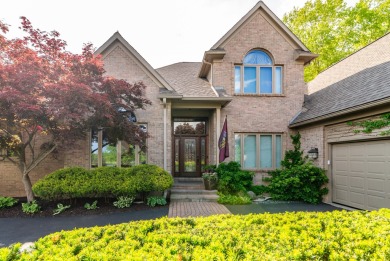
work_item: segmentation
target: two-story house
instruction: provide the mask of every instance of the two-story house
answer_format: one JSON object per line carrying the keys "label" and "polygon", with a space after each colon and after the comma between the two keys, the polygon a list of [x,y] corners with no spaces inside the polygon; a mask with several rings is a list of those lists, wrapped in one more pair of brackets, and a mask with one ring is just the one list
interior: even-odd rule
{"label": "two-story house", "polygon": [[[316,94],[305,97],[308,92],[303,77],[304,66],[317,57],[296,37],[264,3],[260,1],[217,42],[206,52],[200,62],[188,62],[178,63],[155,69],[117,32],[108,39],[95,53],[102,56],[107,74],[130,82],[143,81],[147,87],[145,96],[153,102],[146,110],[136,111],[135,120],[151,135],[147,140],[147,150],[144,154],[135,146],[118,142],[118,144],[105,144],[104,130],[92,131],[86,140],[80,142],[79,147],[70,148],[57,159],[49,158],[37,168],[31,176],[33,182],[52,171],[64,166],[80,166],[88,168],[107,165],[128,166],[145,163],[159,165],[176,177],[200,177],[204,164],[218,164],[218,140],[224,120],[228,121],[228,140],[230,155],[227,161],[239,161],[244,169],[256,171],[255,183],[261,183],[266,171],[279,167],[285,150],[291,149],[290,134],[300,130],[305,151],[315,147],[319,150],[319,158],[315,160],[316,165],[327,168],[328,150],[324,136],[334,132],[323,125],[317,126],[309,119],[315,105],[327,107],[326,101]],[[23,188],[16,170],[9,162],[0,162],[0,174],[2,182],[0,186],[0,195],[23,196]],[[327,171],[331,181],[328,187],[332,190],[332,171]],[[332,192],[325,200],[329,202],[333,201]],[[327,90],[327,79],[320,89]],[[328,91],[328,100],[332,98],[332,91]],[[318,96],[322,103],[314,99]],[[319,112],[326,111],[316,107]]]}

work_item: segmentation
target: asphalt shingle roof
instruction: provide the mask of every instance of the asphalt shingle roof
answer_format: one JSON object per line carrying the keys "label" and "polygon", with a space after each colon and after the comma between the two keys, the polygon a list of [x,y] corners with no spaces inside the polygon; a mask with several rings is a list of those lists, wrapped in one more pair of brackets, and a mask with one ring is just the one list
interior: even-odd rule
{"label": "asphalt shingle roof", "polygon": [[200,69],[202,63],[198,62],[182,62],[170,65],[156,69],[156,71],[174,88],[177,93],[186,97],[218,97],[214,90],[212,88],[210,83],[206,79],[200,78],[198,76]]}
{"label": "asphalt shingle roof", "polygon": [[310,120],[357,106],[390,97],[390,61],[363,70],[329,86],[308,96],[303,105],[304,109],[290,124],[295,124]]}

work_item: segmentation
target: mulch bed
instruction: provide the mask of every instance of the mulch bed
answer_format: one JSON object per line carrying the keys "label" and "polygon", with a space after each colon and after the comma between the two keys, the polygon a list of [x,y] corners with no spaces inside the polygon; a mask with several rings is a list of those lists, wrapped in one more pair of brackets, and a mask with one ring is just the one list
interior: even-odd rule
{"label": "mulch bed", "polygon": [[[120,209],[113,206],[114,199],[95,198],[93,199],[87,198],[83,198],[75,200],[48,201],[38,200],[37,201],[41,209],[38,213],[31,215],[32,214],[27,214],[22,211],[22,203],[27,201],[25,198],[18,198],[19,202],[11,208],[0,209],[0,218],[19,217],[25,218],[38,217],[46,217],[50,216],[52,217],[77,216],[97,215],[101,215],[109,213],[128,212],[138,211],[142,210],[151,209],[151,208],[141,201],[134,202],[130,208],[124,208]],[[57,207],[58,202],[64,205],[71,205],[71,207],[67,209],[63,212],[57,215],[53,216],[53,212]],[[98,208],[93,210],[89,210],[84,207],[85,203],[92,204],[96,199],[98,202]],[[156,206],[153,208],[163,208],[167,206]]]}

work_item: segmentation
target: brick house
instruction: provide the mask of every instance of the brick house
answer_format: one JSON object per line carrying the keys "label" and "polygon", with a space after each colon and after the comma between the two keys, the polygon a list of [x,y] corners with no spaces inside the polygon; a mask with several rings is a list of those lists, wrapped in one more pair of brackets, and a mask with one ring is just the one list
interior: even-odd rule
{"label": "brick house", "polygon": [[[126,166],[146,163],[159,165],[176,177],[199,177],[205,164],[218,164],[218,140],[225,117],[228,121],[230,157],[226,160],[235,160],[241,163],[242,167],[256,172],[255,183],[261,183],[266,171],[279,167],[284,151],[291,148],[289,135],[299,130],[303,136],[302,140],[305,152],[314,147],[318,148],[320,157],[314,161],[320,166],[327,168],[329,177],[333,175],[326,163],[333,147],[330,143],[335,141],[335,130],[328,126],[340,126],[352,117],[347,109],[345,119],[337,114],[337,125],[330,125],[320,116],[311,114],[314,108],[309,107],[319,94],[335,87],[331,87],[347,76],[340,72],[340,78],[333,83],[325,75],[326,71],[319,76],[322,86],[313,87],[317,79],[310,84],[310,89],[314,92],[309,96],[303,77],[304,66],[318,56],[309,51],[304,45],[275,15],[261,0],[217,42],[205,52],[201,62],[178,63],[155,69],[117,32],[104,43],[96,52],[102,56],[107,74],[130,82],[143,81],[147,87],[146,95],[153,103],[143,111],[136,111],[135,119],[150,135],[147,141],[147,153],[140,153],[136,146],[121,143],[108,145],[104,144],[104,131],[93,132],[75,148],[62,153],[57,159],[48,158],[30,175],[33,182],[56,169],[68,166],[80,166],[88,168],[107,165]],[[2,182],[0,186],[0,195],[21,196],[25,193],[14,166],[3,160],[0,164],[0,174]],[[371,116],[360,112],[355,113],[355,118]],[[328,202],[335,201],[331,192],[325,200]],[[340,63],[347,61],[352,55]],[[333,186],[331,181],[329,188]]]}

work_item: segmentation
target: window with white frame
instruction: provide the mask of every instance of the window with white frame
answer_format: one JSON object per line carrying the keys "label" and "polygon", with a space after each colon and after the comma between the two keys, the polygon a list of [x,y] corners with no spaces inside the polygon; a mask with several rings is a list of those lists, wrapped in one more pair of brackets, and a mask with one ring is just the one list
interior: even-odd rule
{"label": "window with white frame", "polygon": [[[91,166],[92,168],[104,166],[113,166],[128,167],[147,163],[147,154],[137,145],[128,144],[123,141],[118,141],[117,143],[113,143],[109,141],[103,128],[98,130],[91,130]],[[147,131],[147,124],[140,124],[141,129]]]}
{"label": "window with white frame", "polygon": [[282,159],[282,134],[270,134],[248,133],[235,133],[235,160],[240,163],[243,169],[275,169],[280,167],[280,163]]}
{"label": "window with white frame", "polygon": [[275,64],[271,58],[266,52],[259,50],[253,50],[248,53],[245,57],[242,65],[235,65],[235,94],[282,94],[282,89],[283,67]]}

